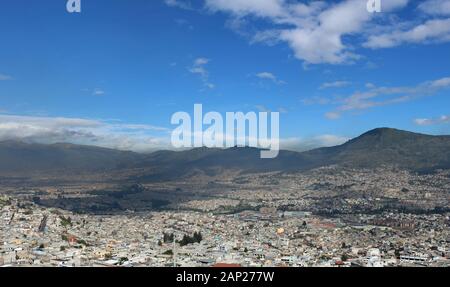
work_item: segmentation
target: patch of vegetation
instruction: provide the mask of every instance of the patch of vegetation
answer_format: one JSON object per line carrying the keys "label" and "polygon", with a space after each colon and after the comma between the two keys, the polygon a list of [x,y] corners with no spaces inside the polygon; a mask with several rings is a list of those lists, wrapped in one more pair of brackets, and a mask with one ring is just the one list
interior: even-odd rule
{"label": "patch of vegetation", "polygon": [[259,210],[261,207],[261,205],[253,206],[248,204],[240,203],[239,205],[235,206],[222,206],[215,210],[214,213],[217,214],[234,214],[239,213],[245,211],[259,211]]}
{"label": "patch of vegetation", "polygon": [[7,206],[11,205],[12,203],[10,199],[11,198],[9,198],[5,196],[6,197],[0,197],[0,207]]}
{"label": "patch of vegetation", "polygon": [[174,235],[172,232],[171,234],[167,233],[163,233],[163,242],[166,243],[170,243],[174,241]]}
{"label": "patch of vegetation", "polygon": [[203,238],[201,232],[195,232],[193,235],[193,236],[184,235],[181,241],[177,242],[181,245],[179,246],[185,246],[190,244],[199,243],[201,242]]}
{"label": "patch of vegetation", "polygon": [[122,265],[126,262],[130,260],[126,257],[121,257],[119,260],[119,265]]}
{"label": "patch of vegetation", "polygon": [[67,218],[61,215],[62,216],[59,216],[61,223],[62,226],[65,227],[72,226],[72,222],[71,217],[67,217]]}

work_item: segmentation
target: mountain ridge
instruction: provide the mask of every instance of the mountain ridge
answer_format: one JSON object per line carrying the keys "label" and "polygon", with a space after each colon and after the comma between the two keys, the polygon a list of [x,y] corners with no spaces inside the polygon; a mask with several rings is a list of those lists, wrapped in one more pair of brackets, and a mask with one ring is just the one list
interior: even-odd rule
{"label": "mountain ridge", "polygon": [[205,147],[182,151],[161,150],[148,154],[141,154],[129,151],[123,151],[94,146],[75,145],[66,143],[47,144],[39,144],[14,141],[0,141],[0,172],[29,172],[53,170],[68,170],[103,171],[132,168],[149,169],[149,178],[171,179],[185,176],[195,170],[203,171],[207,174],[217,174],[226,170],[235,170],[243,172],[300,171],[331,165],[339,165],[360,168],[370,168],[385,165],[392,165],[415,171],[419,171],[450,168],[450,136],[446,135],[438,136],[422,134],[390,128],[377,128],[367,132],[338,146],[320,148],[302,152],[282,150],[276,159],[260,159],[260,149],[247,147],[243,148],[236,147],[225,149],[214,148],[210,149]]}

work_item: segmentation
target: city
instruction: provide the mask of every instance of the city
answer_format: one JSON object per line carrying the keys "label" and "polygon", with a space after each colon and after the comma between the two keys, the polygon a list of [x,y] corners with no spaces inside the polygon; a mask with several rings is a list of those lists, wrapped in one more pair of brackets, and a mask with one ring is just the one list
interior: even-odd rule
{"label": "city", "polygon": [[[145,211],[124,210],[119,213],[101,215],[75,212],[48,206],[44,203],[46,199],[66,196],[72,199],[76,195],[65,194],[63,190],[39,192],[41,205],[35,204],[37,191],[18,197],[3,195],[1,199],[1,232],[0,266],[165,266],[194,267],[222,265],[249,267],[311,266],[334,267],[364,266],[371,267],[394,266],[450,266],[450,213],[448,209],[450,179],[448,171],[432,175],[417,175],[386,168],[373,171],[342,170],[335,167],[327,167],[304,174],[270,174],[215,178],[215,184],[220,187],[213,191],[205,189],[195,198],[169,204],[167,210]],[[169,183],[189,190],[189,185],[200,185],[190,180],[188,182]],[[383,198],[373,197],[377,188],[388,191]],[[151,185],[141,187],[141,193],[158,187]],[[415,206],[415,210],[403,213],[404,206]],[[277,177],[280,182],[266,184]],[[332,200],[339,193],[339,199]],[[440,211],[439,206],[447,206]]]}

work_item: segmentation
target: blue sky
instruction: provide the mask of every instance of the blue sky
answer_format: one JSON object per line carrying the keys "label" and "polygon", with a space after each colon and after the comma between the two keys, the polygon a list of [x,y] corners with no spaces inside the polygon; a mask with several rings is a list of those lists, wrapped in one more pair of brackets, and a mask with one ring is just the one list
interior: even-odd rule
{"label": "blue sky", "polygon": [[413,1],[401,0],[382,1],[382,13],[373,14],[366,12],[366,0],[320,1],[254,0],[176,0],[81,0],[83,12],[70,14],[66,10],[66,0],[46,1],[6,0],[0,2],[0,139],[18,139],[49,142],[64,141],[107,146],[142,151],[168,147],[171,115],[179,110],[192,113],[194,103],[202,103],[205,111],[221,112],[270,110],[280,112],[282,147],[300,150],[317,146],[335,145],[375,127],[390,127],[433,134],[450,134],[450,0]]}

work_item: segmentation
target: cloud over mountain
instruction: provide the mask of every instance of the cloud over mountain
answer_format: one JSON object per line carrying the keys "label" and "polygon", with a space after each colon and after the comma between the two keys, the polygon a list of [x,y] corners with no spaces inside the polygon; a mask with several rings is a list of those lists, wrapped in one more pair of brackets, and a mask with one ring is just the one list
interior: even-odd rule
{"label": "cloud over mountain", "polygon": [[34,143],[58,143],[63,142],[79,144],[93,145],[124,150],[144,151],[149,151],[164,148],[168,144],[161,135],[167,133],[167,129],[165,128],[148,125],[137,125],[125,124],[121,122],[116,122],[76,118],[56,117],[41,117],[6,115],[0,115],[0,140],[19,140]]}

